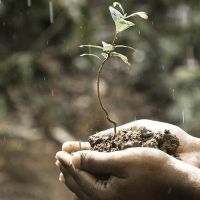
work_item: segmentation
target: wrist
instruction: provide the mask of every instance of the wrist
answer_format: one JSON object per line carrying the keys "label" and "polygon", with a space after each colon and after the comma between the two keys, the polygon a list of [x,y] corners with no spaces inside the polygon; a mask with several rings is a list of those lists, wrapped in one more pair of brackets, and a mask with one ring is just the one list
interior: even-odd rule
{"label": "wrist", "polygon": [[173,160],[167,164],[168,172],[168,174],[166,174],[166,180],[164,179],[166,185],[165,186],[167,192],[166,196],[170,197],[170,199],[180,199],[185,200],[192,199],[197,200],[195,199],[200,199],[200,169],[198,169],[198,168],[178,160],[172,158]]}

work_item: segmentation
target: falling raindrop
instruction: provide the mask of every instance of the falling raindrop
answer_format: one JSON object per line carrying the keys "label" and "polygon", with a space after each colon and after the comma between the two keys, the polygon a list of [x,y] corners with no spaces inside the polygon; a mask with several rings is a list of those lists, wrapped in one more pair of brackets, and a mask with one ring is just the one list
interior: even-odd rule
{"label": "falling raindrop", "polygon": [[185,114],[183,109],[182,112],[183,124],[185,121]]}
{"label": "falling raindrop", "polygon": [[44,82],[46,80],[44,76]]}
{"label": "falling raindrop", "polygon": [[164,71],[164,66],[162,64],[162,68]]}
{"label": "falling raindrop", "polygon": [[175,99],[175,90],[173,88],[173,99]]}
{"label": "falling raindrop", "polygon": [[0,0],[0,4],[1,4],[1,0]]}
{"label": "falling raindrop", "polygon": [[140,35],[140,31],[139,29],[139,33]]}
{"label": "falling raindrop", "polygon": [[64,42],[65,44],[65,39]]}
{"label": "falling raindrop", "polygon": [[52,89],[52,96],[54,96],[54,91]]}
{"label": "falling raindrop", "polygon": [[[27,0],[28,7],[32,6],[31,5],[31,0]],[[2,0],[0,0],[0,1],[1,1]]]}
{"label": "falling raindrop", "polygon": [[51,2],[49,2],[49,6],[50,14],[50,22],[53,23],[54,23],[54,19],[53,10],[53,3]]}
{"label": "falling raindrop", "polygon": [[48,46],[48,42],[47,40],[47,44]]}

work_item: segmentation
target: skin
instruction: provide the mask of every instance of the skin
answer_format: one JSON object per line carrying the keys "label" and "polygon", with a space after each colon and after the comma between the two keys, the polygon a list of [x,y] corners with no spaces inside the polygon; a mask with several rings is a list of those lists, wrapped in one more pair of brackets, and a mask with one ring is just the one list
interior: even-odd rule
{"label": "skin", "polygon": [[[91,151],[89,143],[85,142],[81,142],[81,150],[80,147],[79,142],[67,142],[63,144],[63,151],[57,153],[56,157],[57,159],[56,164],[61,170],[60,180],[65,183],[70,190],[75,193],[74,200],[123,200],[128,199],[147,200],[175,200],[179,199],[186,200],[200,199],[200,140],[191,136],[178,127],[170,124],[148,120],[138,120],[122,126],[118,127],[116,131],[125,130],[136,130],[140,127],[143,126],[154,131],[163,131],[167,129],[178,137],[180,141],[180,145],[178,148],[177,153],[183,161],[180,161],[157,149],[139,147],[135,148],[131,148],[121,151],[106,153]],[[95,174],[106,174],[110,176],[107,180],[99,180]],[[113,133],[113,129],[110,129],[96,134],[100,134]]]}

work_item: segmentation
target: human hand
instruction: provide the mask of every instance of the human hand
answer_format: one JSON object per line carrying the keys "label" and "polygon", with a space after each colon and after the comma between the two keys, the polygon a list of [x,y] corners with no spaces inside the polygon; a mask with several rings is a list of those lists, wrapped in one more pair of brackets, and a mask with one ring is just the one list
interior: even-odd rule
{"label": "human hand", "polygon": [[[179,199],[184,199],[187,195],[177,189],[177,185],[181,186],[180,177],[184,178],[185,170],[183,173],[182,169],[194,172],[197,169],[173,158],[165,153],[155,149],[148,148],[132,148],[122,151],[110,153],[102,153],[90,151],[82,151],[71,156],[70,153],[80,150],[79,143],[77,142],[68,142],[63,145],[63,150],[69,153],[58,153],[57,156],[60,162],[59,164],[63,175],[61,175],[62,179],[70,189],[82,199],[153,199],[177,199],[177,194]],[[195,140],[181,129],[175,126],[168,124],[146,120],[138,120],[140,121],[133,122],[118,128],[118,132],[121,129],[136,129],[143,126],[154,131],[162,131],[167,128],[172,134],[176,134],[180,141],[179,156],[186,161],[193,165],[197,164],[193,159],[192,163],[188,155],[193,151],[197,150],[196,145],[191,145],[190,142],[197,142]],[[109,175],[109,179],[104,181],[99,179],[93,175],[97,173]],[[88,143],[81,143],[81,149],[89,149],[90,147]],[[97,134],[104,134],[112,130],[108,130]],[[192,151],[191,147],[195,147]],[[181,181],[184,183],[186,179]]]}
{"label": "human hand", "polygon": [[[176,155],[180,157],[182,161],[189,164],[197,167],[200,168],[200,139],[198,138],[193,137],[180,128],[174,125],[166,123],[156,121],[148,120],[138,120],[133,122],[117,127],[117,133],[122,130],[137,130],[142,126],[153,131],[153,132],[157,132],[159,131],[164,132],[165,129],[169,130],[170,132],[178,137],[180,145],[179,146]],[[79,150],[83,150],[90,149],[90,146],[88,142],[80,143],[82,144],[79,148],[79,142],[67,142],[63,144],[62,150],[71,153]],[[98,134],[103,135],[109,133],[114,134],[113,129],[114,128],[97,133]]]}
{"label": "human hand", "polygon": [[[178,160],[159,150],[151,148],[146,148],[139,147],[135,148],[132,148],[121,151],[107,153],[97,152],[88,150],[80,152],[80,151],[71,155],[65,152],[58,152],[57,156],[62,174],[61,180],[65,183],[70,190],[76,194],[75,198],[82,200],[125,200],[129,199],[146,200],[175,200],[180,199],[185,200],[192,199],[199,199],[200,195],[199,187],[200,185],[200,170],[197,168]],[[100,180],[96,174],[103,174],[109,177],[105,180]]]}

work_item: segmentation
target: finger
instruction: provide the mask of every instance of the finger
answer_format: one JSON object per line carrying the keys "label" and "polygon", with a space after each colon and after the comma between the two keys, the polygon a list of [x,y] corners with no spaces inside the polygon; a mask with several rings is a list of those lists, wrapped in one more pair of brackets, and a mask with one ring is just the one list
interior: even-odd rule
{"label": "finger", "polygon": [[70,153],[82,150],[89,150],[91,148],[89,143],[87,142],[71,141],[67,142],[65,142],[62,147],[62,150],[67,152]]}
{"label": "finger", "polygon": [[57,159],[55,163],[57,167],[60,167],[61,164]]}
{"label": "finger", "polygon": [[62,181],[60,182],[65,183],[65,179],[63,173],[61,172],[59,176],[59,181]]}
{"label": "finger", "polygon": [[[79,199],[79,196],[81,200],[91,200],[87,194],[86,193],[84,188],[83,190],[83,186],[82,184],[83,180],[81,179],[85,178],[84,185],[87,178],[88,177],[79,177],[79,169],[74,169],[76,168],[71,167],[71,171],[69,168],[67,169],[61,164],[60,168],[62,173],[60,175],[59,180],[65,183],[68,188],[74,193],[75,193],[77,198]],[[90,183],[88,186],[91,189]]]}
{"label": "finger", "polygon": [[76,168],[79,168],[86,171],[94,174],[96,173],[114,175],[120,177],[125,175],[121,172],[124,172],[127,167],[127,162],[129,161],[130,162],[131,157],[133,153],[131,151],[123,150],[125,151],[109,152],[110,153],[99,152],[87,150],[88,151],[77,152],[73,154],[72,158],[72,162]]}
{"label": "finger", "polygon": [[[118,127],[117,128],[117,133],[118,133],[122,130],[132,130],[132,131],[136,130],[136,131],[142,126],[146,127],[146,128],[151,130],[155,132],[159,131],[164,132],[166,128],[167,129],[170,130],[171,133],[176,135],[177,134],[180,132],[185,135],[187,134],[182,132],[184,132],[184,131],[176,126],[174,125],[162,122],[150,120],[144,119],[140,119],[142,120],[137,120],[123,125]],[[112,128],[107,130],[94,134],[96,135],[99,135],[114,134],[114,129]]]}
{"label": "finger", "polygon": [[97,181],[96,177],[89,173],[85,171],[75,168],[72,170],[66,170],[61,164],[61,170],[63,173],[65,177],[65,183],[71,191],[75,193],[81,200],[90,200],[97,199],[96,197],[102,196],[102,190],[98,189],[104,187],[105,187],[104,181],[98,180]]}
{"label": "finger", "polygon": [[[75,169],[72,163],[72,156],[69,154],[65,152],[59,152],[56,154],[56,158],[59,160],[60,164],[60,169],[62,173],[60,175],[59,180],[63,182],[65,182],[66,186],[82,200],[91,200],[82,189],[82,180],[83,179],[79,178],[79,169]],[[96,182],[94,180],[90,182],[89,187],[91,188],[90,184],[92,185]],[[87,177],[82,177],[85,178],[85,182],[89,176],[85,176]]]}
{"label": "finger", "polygon": [[71,167],[73,167],[72,164],[72,156],[66,152],[62,151],[58,152],[57,151],[56,158],[58,160],[57,164],[58,162],[60,167],[61,165],[65,167],[67,169]]}

